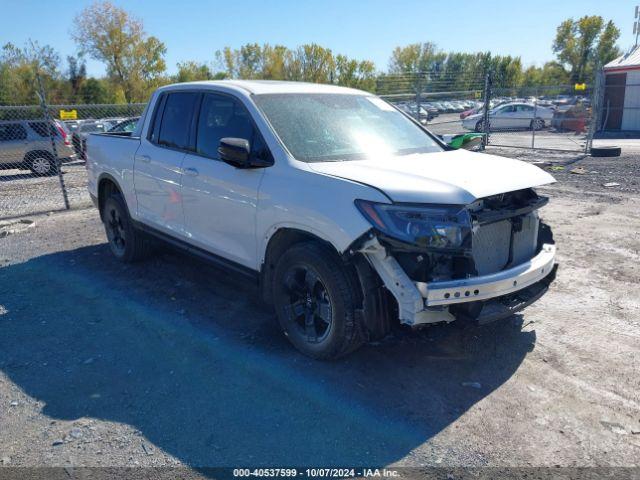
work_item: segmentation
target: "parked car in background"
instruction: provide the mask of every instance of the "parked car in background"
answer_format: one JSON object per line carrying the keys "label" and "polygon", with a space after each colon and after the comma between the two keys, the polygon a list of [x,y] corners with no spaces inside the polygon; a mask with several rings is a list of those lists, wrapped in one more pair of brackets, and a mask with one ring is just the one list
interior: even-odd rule
{"label": "parked car in background", "polygon": [[463,119],[471,115],[473,115],[481,112],[483,108],[483,104],[482,104],[475,106],[464,111],[460,113],[460,119]]}
{"label": "parked car in background", "polygon": [[429,102],[423,102],[422,104],[421,102],[421,107],[425,109],[428,112],[429,116],[429,120],[433,119],[439,115],[439,112],[437,108]]}
{"label": "parked car in background", "polygon": [[[527,103],[508,103],[494,108],[489,111],[489,124],[491,130],[508,129],[528,129],[539,130],[550,125],[553,115],[553,110],[549,108],[532,105]],[[484,116],[481,112],[464,118],[462,122],[464,128],[478,132],[484,131]]]}
{"label": "parked car in background", "polygon": [[575,97],[570,95],[557,95],[552,101],[553,104],[557,106],[561,106],[570,105],[574,103],[575,103]]}
{"label": "parked car in background", "polygon": [[107,131],[110,125],[100,120],[86,120],[79,124],[78,128],[73,133],[73,146],[75,151],[81,159],[85,159],[86,145],[86,138],[91,133],[103,133]]}
{"label": "parked car in background", "polygon": [[428,110],[421,104],[418,114],[418,107],[416,103],[410,103],[403,103],[395,104],[397,108],[419,121],[420,123],[425,124],[430,120],[434,118],[437,113],[433,115],[432,111]]}
{"label": "parked car in background", "polygon": [[456,109],[456,108],[453,104],[448,101],[445,101],[441,102],[442,105],[445,109],[446,113],[455,113]]}
{"label": "parked car in background", "polygon": [[453,105],[455,113],[458,113],[463,111],[467,108],[464,103],[465,102],[454,100],[449,102]]}
{"label": "parked car in background", "polygon": [[101,215],[111,252],[119,261],[132,262],[148,255],[150,236],[244,275],[247,283],[274,309],[286,338],[303,353],[317,359],[330,359],[351,353],[365,342],[385,337],[396,323],[416,327],[457,320],[484,323],[506,318],[542,297],[555,276],[555,251],[550,228],[539,220],[538,211],[549,200],[535,192],[534,187],[555,182],[549,173],[531,164],[497,156],[447,148],[438,138],[382,99],[363,91],[309,82],[227,81],[185,83],[162,87],[153,94],[147,110],[132,135],[89,134],[87,167],[89,192]]}
{"label": "parked car in background", "polygon": [[82,122],[82,120],[67,120],[63,122],[67,129],[72,133],[77,130],[79,126]]}
{"label": "parked car in background", "polygon": [[447,107],[441,102],[438,101],[430,103],[436,108],[439,113],[447,113]]}
{"label": "parked car in background", "polygon": [[[0,121],[0,168],[7,168],[30,169],[34,174],[42,176],[51,175],[57,173],[61,161],[74,160],[76,156],[71,143],[71,134],[62,122],[55,120],[51,122],[41,121],[21,120],[17,121]],[[51,137],[53,135],[58,159],[53,153]]]}
{"label": "parked car in background", "polygon": [[128,119],[126,118],[128,117],[107,117],[109,118],[104,118],[100,119],[100,121],[105,127],[107,131],[114,127],[116,125]]}
{"label": "parked car in background", "polygon": [[133,132],[135,129],[137,124],[140,117],[133,117],[124,120],[116,124],[109,129],[107,133],[129,132]]}

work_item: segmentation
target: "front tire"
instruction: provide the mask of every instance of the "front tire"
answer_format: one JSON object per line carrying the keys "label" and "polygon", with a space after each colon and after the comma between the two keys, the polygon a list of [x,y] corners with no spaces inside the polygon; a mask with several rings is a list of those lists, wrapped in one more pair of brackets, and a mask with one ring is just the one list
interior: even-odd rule
{"label": "front tire", "polygon": [[285,334],[293,345],[304,354],[315,359],[334,359],[347,354],[361,346],[364,340],[361,326],[356,315],[357,301],[357,288],[337,255],[327,246],[314,242],[305,242],[294,246],[285,252],[277,263],[273,278],[273,299],[279,321]]}
{"label": "front tire", "polygon": [[477,122],[475,126],[475,130],[477,133],[481,133],[484,132],[484,120],[481,120]]}
{"label": "front tire", "polygon": [[122,262],[129,263],[141,260],[147,257],[150,250],[149,241],[142,232],[136,229],[133,225],[123,198],[119,193],[112,193],[105,201],[102,211],[102,217],[110,249],[116,258]]}

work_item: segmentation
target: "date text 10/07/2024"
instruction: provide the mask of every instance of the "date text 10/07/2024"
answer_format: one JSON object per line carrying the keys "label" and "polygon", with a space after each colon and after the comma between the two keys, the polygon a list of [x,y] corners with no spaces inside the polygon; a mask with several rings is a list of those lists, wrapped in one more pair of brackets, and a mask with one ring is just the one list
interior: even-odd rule
{"label": "date text 10/07/2024", "polygon": [[397,470],[382,468],[310,468],[303,469],[291,468],[260,468],[256,469],[244,468],[233,469],[233,477],[261,477],[265,478],[282,477],[287,477],[292,478],[296,477],[319,478],[354,478],[358,477],[373,478],[395,478],[400,476]]}

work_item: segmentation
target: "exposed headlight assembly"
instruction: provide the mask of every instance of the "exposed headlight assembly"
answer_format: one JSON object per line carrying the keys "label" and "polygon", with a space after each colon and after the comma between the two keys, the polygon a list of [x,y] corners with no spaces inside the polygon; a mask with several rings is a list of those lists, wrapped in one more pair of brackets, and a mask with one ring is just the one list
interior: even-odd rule
{"label": "exposed headlight assembly", "polygon": [[471,219],[469,213],[464,207],[458,206],[385,204],[362,200],[356,200],[355,204],[364,217],[379,231],[386,236],[426,249],[453,251],[465,250],[471,247]]}

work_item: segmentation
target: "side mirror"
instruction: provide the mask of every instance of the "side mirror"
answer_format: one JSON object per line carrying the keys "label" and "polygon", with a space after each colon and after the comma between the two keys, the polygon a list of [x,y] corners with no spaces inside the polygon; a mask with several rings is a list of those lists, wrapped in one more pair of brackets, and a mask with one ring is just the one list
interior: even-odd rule
{"label": "side mirror", "polygon": [[237,168],[246,168],[250,167],[249,157],[250,159],[250,145],[248,140],[240,138],[235,138],[228,137],[224,138],[221,138],[218,149],[218,152],[221,160]]}
{"label": "side mirror", "polygon": [[270,154],[264,155],[255,153],[251,156],[251,150],[249,141],[245,139],[239,138],[226,137],[221,139],[219,144],[218,151],[221,160],[237,168],[251,169],[254,168],[265,168],[273,165],[273,160]]}

